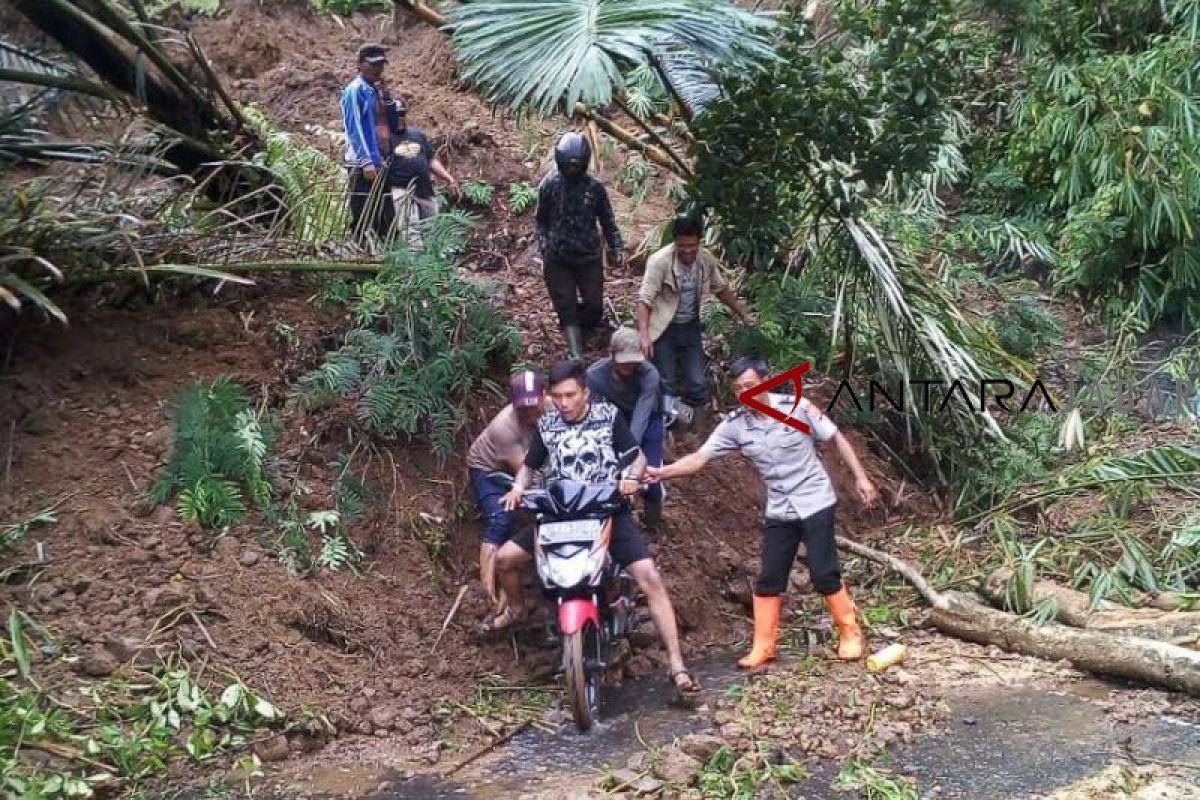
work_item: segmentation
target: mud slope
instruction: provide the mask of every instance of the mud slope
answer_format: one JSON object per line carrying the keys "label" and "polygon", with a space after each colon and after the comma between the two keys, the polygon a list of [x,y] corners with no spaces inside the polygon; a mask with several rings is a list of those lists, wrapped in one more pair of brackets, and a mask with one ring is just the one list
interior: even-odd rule
{"label": "mud slope", "polygon": [[[366,462],[380,501],[351,535],[371,555],[364,575],[325,572],[309,580],[290,577],[267,549],[278,533],[264,520],[253,517],[222,538],[184,526],[172,508],[148,506],[141,498],[164,464],[172,442],[163,407],[194,380],[229,374],[279,410],[296,375],[316,360],[340,321],[310,303],[320,285],[278,277],[249,288],[226,286],[215,297],[208,290],[135,310],[92,307],[77,300],[70,329],[24,323],[10,343],[0,396],[0,524],[12,523],[58,501],[58,522],[36,531],[4,557],[8,578],[0,589],[6,605],[19,605],[60,636],[70,652],[86,657],[74,667],[102,673],[117,667],[109,653],[145,647],[206,664],[208,677],[227,667],[288,709],[308,707],[328,713],[345,731],[393,731],[413,745],[432,739],[436,700],[466,696],[479,676],[493,674],[513,683],[527,680],[549,656],[530,645],[480,640],[469,628],[484,613],[482,594],[473,589],[435,655],[429,648],[460,584],[472,581],[476,532],[460,458],[438,465],[421,445],[377,443]],[[462,180],[483,179],[496,185],[498,198],[477,244],[476,266],[494,267],[495,297],[522,326],[529,357],[542,360],[561,349],[531,247],[531,218],[509,216],[502,199],[507,182],[538,179],[540,167],[527,153],[543,153],[553,126],[520,130],[456,86],[442,36],[424,25],[393,31],[390,16],[356,17],[342,26],[292,6],[267,7],[245,0],[219,20],[196,21],[193,28],[240,98],[262,104],[286,128],[319,143],[322,137],[304,125],[337,128],[336,101],[357,44],[371,38],[395,45],[392,78],[411,99],[413,121],[435,136],[450,167]],[[735,463],[673,487],[665,527],[653,545],[677,599],[689,652],[733,641],[744,633],[747,578],[754,571],[759,488],[747,466]],[[312,486],[311,508],[327,507],[332,463],[353,438],[337,414],[324,418],[291,418],[279,450],[283,478]],[[637,207],[616,194],[623,229],[631,242],[662,219],[668,207],[661,199]],[[39,666],[47,687],[67,698],[84,678],[64,662]],[[447,546],[435,562],[418,538],[413,519],[445,532]],[[864,536],[883,519],[846,509],[840,518],[851,535]],[[497,406],[495,398],[481,398],[459,452]],[[628,304],[638,276],[613,276],[610,292]],[[631,672],[650,672],[662,660],[655,647],[634,656]],[[460,731],[467,740],[479,730],[468,718]],[[37,544],[44,545],[46,561],[35,565]],[[294,327],[295,337],[280,337],[282,325]]]}

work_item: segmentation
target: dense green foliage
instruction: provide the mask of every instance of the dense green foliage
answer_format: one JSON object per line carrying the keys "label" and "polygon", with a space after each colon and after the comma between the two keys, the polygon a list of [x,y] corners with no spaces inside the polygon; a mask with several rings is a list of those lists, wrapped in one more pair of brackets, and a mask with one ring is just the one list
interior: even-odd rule
{"label": "dense green foliage", "polygon": [[447,456],[455,444],[455,435],[467,418],[462,404],[466,396],[485,382],[485,377],[492,366],[505,365],[519,353],[519,333],[491,303],[483,290],[459,277],[446,253],[447,239],[427,230],[425,248],[420,253],[403,248],[393,251],[379,275],[352,288],[355,324],[338,350],[328,353],[323,364],[301,380],[297,398],[305,408],[332,402],[339,398],[352,398],[358,418],[368,430],[390,438],[400,435],[427,439],[439,456]]}
{"label": "dense green foliage", "polygon": [[[1005,22],[999,41],[993,33],[978,42],[981,52],[1004,43],[1024,54],[1019,64],[1020,82],[1009,96],[995,97],[992,112],[1008,118],[997,129],[980,132],[978,182],[1001,176],[1000,210],[1041,221],[1056,251],[1049,258],[1057,285],[1097,299],[1110,322],[1132,309],[1143,330],[1164,318],[1195,328],[1200,322],[1200,244],[1197,240],[1200,206],[1200,51],[1200,4],[1192,0],[1170,0],[1161,4],[1121,0],[1106,3],[1027,0],[1023,3],[999,5]],[[993,212],[986,202],[972,204]]]}
{"label": "dense green foliage", "polygon": [[[172,759],[187,758],[198,764],[210,763],[216,756],[243,749],[255,734],[286,722],[283,712],[235,678],[216,698],[202,690],[187,669],[167,663],[136,684],[116,680],[87,687],[88,702],[73,708],[7,677],[0,679],[0,785],[6,796],[40,800],[106,796],[121,784],[128,791],[147,779],[163,775]],[[31,749],[67,756],[68,760],[33,760],[26,755]],[[15,660],[9,646],[0,645],[0,663],[10,667]],[[247,756],[243,763],[254,770],[257,760]],[[19,628],[14,637],[26,635]]]}
{"label": "dense green foliage", "polygon": [[[819,370],[860,380],[979,376],[983,371],[1029,381],[1036,360],[1061,340],[1063,325],[1040,292],[1070,293],[1114,327],[1119,348],[1134,348],[1137,335],[1164,321],[1195,327],[1200,304],[1200,258],[1195,229],[1200,200],[1197,81],[1200,77],[1200,4],[1190,0],[1151,4],[1120,0],[931,0],[919,2],[841,0],[823,24],[796,17],[780,22],[779,60],[721,74],[722,93],[696,121],[694,201],[712,212],[730,258],[757,271],[747,283],[763,323],[751,333],[717,322],[731,353],[749,349],[766,355],[780,368],[811,358]],[[959,510],[983,508],[1050,470],[1063,458],[1059,416],[1002,421],[1006,440],[980,434],[1000,427],[962,413],[929,421],[912,412],[902,419],[887,415],[870,427],[881,445],[921,475],[953,487]],[[1041,289],[1011,280],[1018,271],[1041,278]],[[1088,361],[1092,380],[1109,369]]]}
{"label": "dense green foliage", "polygon": [[263,412],[254,409],[244,388],[223,377],[211,383],[197,383],[184,391],[174,404],[174,447],[167,468],[151,490],[151,499],[160,503],[177,496],[177,504],[182,518],[207,528],[224,529],[239,521],[246,513],[246,497],[261,508],[271,502],[273,489],[267,474],[266,456],[276,436],[276,426]]}
{"label": "dense green foliage", "polygon": [[776,58],[752,70],[727,71],[722,80],[725,96],[710,106],[695,125],[703,145],[697,147],[695,194],[702,205],[713,210],[721,221],[725,249],[733,260],[760,267],[780,262],[817,226],[834,219],[863,216],[870,199],[881,196],[888,186],[904,186],[928,170],[947,127],[945,109],[956,59],[948,32],[948,3],[889,0],[878,3],[844,3],[837,5],[836,39],[819,46],[817,30],[801,17],[784,24]]}
{"label": "dense green foliage", "polygon": [[345,199],[347,176],[342,166],[317,148],[297,143],[292,136],[276,129],[265,114],[255,107],[243,107],[243,114],[262,140],[262,148],[254,157],[254,162],[268,169],[283,192],[287,208],[285,218],[277,221],[276,228],[305,243],[319,245],[344,236],[349,222],[348,208]]}

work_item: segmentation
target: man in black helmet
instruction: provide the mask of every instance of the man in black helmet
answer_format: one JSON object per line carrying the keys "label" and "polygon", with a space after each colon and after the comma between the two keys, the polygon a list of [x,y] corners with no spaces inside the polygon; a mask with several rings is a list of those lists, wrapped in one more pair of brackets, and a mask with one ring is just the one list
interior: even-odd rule
{"label": "man in black helmet", "polygon": [[555,159],[558,171],[546,177],[540,185],[537,212],[537,239],[544,266],[544,276],[550,297],[563,330],[571,359],[583,361],[583,329],[595,329],[603,320],[603,259],[601,231],[608,246],[614,266],[623,264],[623,243],[606,190],[600,182],[587,174],[592,150],[586,138],[579,133],[569,132],[560,138],[555,148]]}

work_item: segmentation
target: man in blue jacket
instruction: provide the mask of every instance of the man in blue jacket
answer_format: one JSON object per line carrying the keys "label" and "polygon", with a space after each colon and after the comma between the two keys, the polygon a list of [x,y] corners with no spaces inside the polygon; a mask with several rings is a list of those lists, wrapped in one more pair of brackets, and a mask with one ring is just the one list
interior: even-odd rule
{"label": "man in blue jacket", "polygon": [[[649,363],[641,349],[638,331],[623,326],[612,335],[609,357],[597,361],[588,368],[586,376],[587,386],[593,395],[606,400],[616,406],[626,421],[634,438],[640,446],[649,466],[662,467],[665,436],[659,373],[653,364]],[[660,524],[666,485],[655,482],[645,489],[643,524],[653,527]]]}
{"label": "man in blue jacket", "polygon": [[[385,239],[392,224],[392,206],[384,180],[377,180],[383,173],[386,143],[381,147],[380,130],[388,127],[386,117],[379,115],[384,101],[383,71],[387,61],[385,47],[369,44],[358,48],[358,75],[344,88],[341,99],[341,108],[347,143],[343,162],[349,173],[349,199],[353,235],[362,237],[368,227],[381,239]],[[371,220],[369,226],[362,221],[365,215]]]}

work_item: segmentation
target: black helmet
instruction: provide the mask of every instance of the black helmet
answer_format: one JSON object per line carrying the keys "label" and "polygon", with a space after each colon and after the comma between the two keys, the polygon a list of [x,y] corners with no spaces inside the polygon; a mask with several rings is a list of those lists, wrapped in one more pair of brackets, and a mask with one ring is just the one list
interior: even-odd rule
{"label": "black helmet", "polygon": [[576,132],[568,132],[560,137],[555,147],[555,162],[560,172],[564,172],[565,168],[568,164],[575,163],[579,164],[585,173],[588,168],[591,156],[591,148],[586,137]]}

